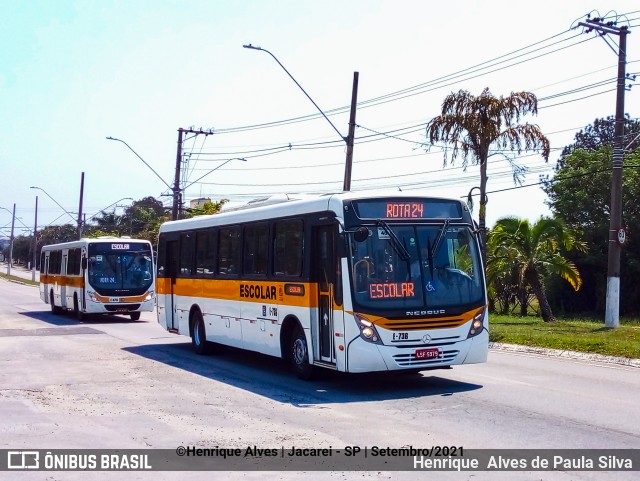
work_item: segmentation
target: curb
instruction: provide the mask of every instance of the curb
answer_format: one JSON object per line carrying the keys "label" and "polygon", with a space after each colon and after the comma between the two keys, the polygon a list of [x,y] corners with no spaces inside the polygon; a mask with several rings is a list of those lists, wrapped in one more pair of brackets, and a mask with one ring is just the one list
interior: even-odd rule
{"label": "curb", "polygon": [[542,355],[552,357],[568,359],[591,361],[605,363],[622,365],[630,367],[640,368],[640,359],[612,356],[574,351],[553,349],[543,348],[530,346],[509,344],[504,343],[490,342],[489,349],[511,352],[528,353]]}

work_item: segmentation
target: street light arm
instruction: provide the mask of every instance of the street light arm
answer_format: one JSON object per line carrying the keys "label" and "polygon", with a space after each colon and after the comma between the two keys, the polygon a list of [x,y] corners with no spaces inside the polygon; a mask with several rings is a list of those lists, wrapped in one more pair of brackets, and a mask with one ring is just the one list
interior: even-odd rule
{"label": "street light arm", "polygon": [[[23,222],[20,218],[16,217],[16,218],[24,227],[30,231],[32,231],[32,229]],[[0,206],[0,209],[2,209],[6,211],[10,214],[13,215],[13,212],[10,210],[6,208]],[[5,226],[6,227],[9,225]]]}
{"label": "street light arm", "polygon": [[73,219],[74,224],[77,220],[72,214],[63,207],[51,196],[46,192],[43,188],[35,186],[30,186],[31,189],[35,189],[40,190],[43,192],[56,204],[68,215]]}
{"label": "street light arm", "polygon": [[88,221],[94,218],[99,214],[104,211],[124,200],[133,200],[134,199],[126,197],[128,198],[123,198],[116,201],[102,209],[95,213],[91,216],[87,218],[87,222]]}
{"label": "street light arm", "polygon": [[198,182],[213,172],[217,170],[229,162],[233,160],[239,160],[246,161],[246,159],[242,158],[234,158],[224,161],[224,162],[213,169],[212,169],[197,179],[193,181],[184,187],[183,190],[184,190]]}
{"label": "street light arm", "polygon": [[172,187],[153,169],[139,154],[124,141],[120,139],[109,136],[105,139],[118,141],[122,143],[138,157],[156,176],[170,189],[172,189]]}
{"label": "street light arm", "polygon": [[347,142],[347,137],[344,137],[331,121],[309,95],[284,66],[271,52],[263,48],[255,46],[249,44],[247,45],[243,45],[243,49],[244,48],[263,51],[269,54],[280,66],[294,82],[302,91],[305,95],[313,104],[322,115],[332,127],[340,137],[343,141]]}

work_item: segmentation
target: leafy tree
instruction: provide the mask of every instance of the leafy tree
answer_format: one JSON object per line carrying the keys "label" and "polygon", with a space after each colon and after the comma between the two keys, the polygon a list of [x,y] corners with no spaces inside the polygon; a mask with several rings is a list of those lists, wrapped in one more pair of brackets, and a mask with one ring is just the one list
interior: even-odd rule
{"label": "leafy tree", "polygon": [[492,267],[498,264],[510,265],[518,274],[520,285],[529,286],[538,301],[544,322],[551,322],[555,319],[546,296],[544,282],[546,276],[559,276],[569,282],[576,291],[581,288],[582,280],[576,266],[563,255],[560,248],[585,250],[586,246],[576,238],[560,219],[542,217],[532,226],[529,221],[513,217],[509,217],[498,220],[489,237],[489,263]]}
{"label": "leafy tree", "polygon": [[33,236],[25,236],[21,235],[14,238],[13,251],[12,256],[14,261],[18,261],[21,263],[26,265],[28,263],[32,260],[32,242]]}
{"label": "leafy tree", "polygon": [[[513,92],[507,97],[494,97],[486,87],[479,96],[474,96],[467,91],[461,90],[446,97],[442,105],[442,113],[428,122],[426,128],[427,136],[431,144],[441,142],[452,145],[451,164],[460,156],[464,170],[470,161],[480,166],[480,200],[479,225],[483,238],[482,254],[486,260],[486,207],[487,161],[490,156],[506,149],[519,153],[530,150],[541,150],[546,161],[550,153],[550,144],[537,125],[519,123],[521,117],[529,113],[537,114],[537,99],[534,94],[527,92]],[[515,163],[514,157],[504,155],[513,168],[515,182],[519,180],[525,169]],[[445,166],[447,161],[447,150],[445,150]]]}
{"label": "leafy tree", "polygon": [[124,221],[124,217],[116,214],[115,210],[112,212],[102,211],[99,215],[94,217],[93,221],[96,223],[96,227],[88,226],[85,227],[85,237],[97,237],[101,235],[109,235],[118,236],[122,235],[126,228]]}
{"label": "leafy tree", "polygon": [[162,202],[152,197],[147,197],[132,203],[125,211],[123,215],[123,224],[128,227],[128,235],[139,238],[142,233],[153,229],[156,223],[166,221],[167,212]]}
{"label": "leafy tree", "polygon": [[227,199],[223,199],[218,202],[212,202],[211,200],[207,200],[201,205],[192,208],[187,211],[185,218],[189,218],[204,215],[210,215],[219,213],[222,208],[228,201]]}
{"label": "leafy tree", "polygon": [[[555,215],[562,218],[570,228],[579,230],[588,248],[588,253],[571,252],[567,255],[579,268],[585,282],[585,289],[578,293],[571,293],[561,286],[554,285],[550,299],[562,308],[574,312],[604,312],[608,258],[609,210],[611,194],[612,147],[606,146],[594,151],[576,149],[564,158],[553,179],[548,179],[544,182],[543,189],[549,197],[548,204]],[[637,281],[640,275],[640,202],[640,148],[634,152],[625,155],[622,182],[623,221],[627,229],[627,240],[621,252],[621,283],[620,312],[627,315],[640,313],[640,285]]]}
{"label": "leafy tree", "polygon": [[505,315],[509,314],[511,305],[521,302],[521,316],[526,316],[527,301],[529,297],[529,289],[521,285],[518,271],[513,262],[506,258],[493,258],[491,249],[490,247],[488,254],[489,259],[487,267],[487,288],[490,305],[492,311]]}
{"label": "leafy tree", "polygon": [[[578,149],[583,149],[589,151],[595,151],[605,146],[609,146],[613,149],[615,136],[615,116],[610,116],[606,118],[595,119],[594,123],[581,130],[576,134],[574,143],[564,148],[555,171],[557,171],[564,166],[563,159],[568,155]],[[624,122],[624,146],[626,151],[633,151],[640,147],[640,121],[630,119],[627,113]]]}
{"label": "leafy tree", "polygon": [[133,202],[131,206],[127,207],[122,215],[118,215],[113,212],[104,211],[98,216],[94,217],[95,226],[86,226],[85,231],[85,237],[95,237],[107,235],[120,236],[130,236],[136,238],[149,240],[154,244],[157,239],[157,233],[160,225],[170,219],[168,211],[161,202],[153,197],[146,197],[138,201]]}
{"label": "leafy tree", "polygon": [[66,225],[48,226],[38,232],[38,252],[41,246],[77,240],[77,227],[70,224],[64,224]]}

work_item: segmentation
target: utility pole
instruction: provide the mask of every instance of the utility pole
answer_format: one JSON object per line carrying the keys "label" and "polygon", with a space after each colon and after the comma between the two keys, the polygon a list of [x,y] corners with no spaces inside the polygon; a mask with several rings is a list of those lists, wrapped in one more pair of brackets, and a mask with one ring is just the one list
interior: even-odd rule
{"label": "utility pole", "polygon": [[77,232],[78,238],[79,240],[82,236],[83,216],[82,218],[83,203],[84,181],[84,172],[82,172],[81,175],[80,197],[79,202],[79,206],[77,224]]}
{"label": "utility pole", "polygon": [[13,258],[12,259],[13,254],[14,238],[14,232],[16,213],[16,205],[14,202],[13,206],[12,221],[11,227],[10,242],[9,254],[7,268],[7,275],[10,275],[12,266]]}
{"label": "utility pole", "polygon": [[179,128],[178,133],[177,150],[175,171],[174,184],[172,189],[173,195],[172,220],[178,220],[180,217],[182,201],[182,191],[180,184],[182,161],[182,154],[183,134],[186,133],[209,135],[213,134],[213,130],[203,130],[185,129]]}
{"label": "utility pole", "polygon": [[618,27],[612,22],[603,23],[603,18],[594,18],[578,24],[587,28],[587,33],[593,30],[603,37],[608,34],[616,35],[620,38],[618,53],[618,68],[614,144],[612,167],[611,202],[610,207],[610,225],[608,239],[608,264],[605,321],[605,327],[619,327],[620,283],[620,258],[622,245],[625,241],[626,236],[622,221],[622,180],[624,137],[624,110],[626,70],[626,37],[629,32],[627,26]]}
{"label": "utility pole", "polygon": [[345,167],[345,174],[343,188],[344,191],[350,191],[352,166],[354,143],[355,124],[356,116],[357,97],[359,72],[354,72],[351,104],[348,136],[346,140],[347,144],[347,149]]}

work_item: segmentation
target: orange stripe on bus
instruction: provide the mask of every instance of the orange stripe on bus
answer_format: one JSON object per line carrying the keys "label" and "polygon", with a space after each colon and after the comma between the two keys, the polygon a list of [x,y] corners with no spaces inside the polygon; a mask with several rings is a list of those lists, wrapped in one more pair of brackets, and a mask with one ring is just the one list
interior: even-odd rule
{"label": "orange stripe on bus", "polygon": [[317,284],[312,283],[294,282],[303,288],[301,293],[287,294],[284,286],[292,282],[233,280],[207,279],[188,279],[182,278],[176,279],[172,287],[170,278],[159,278],[156,282],[157,295],[167,295],[172,293],[179,296],[249,302],[268,304],[282,304],[301,307],[317,307]]}
{"label": "orange stripe on bus", "polygon": [[65,286],[81,288],[85,285],[83,277],[79,276],[72,276],[52,275],[50,274],[48,275],[41,276],[40,281],[41,284],[53,284],[61,286]]}

